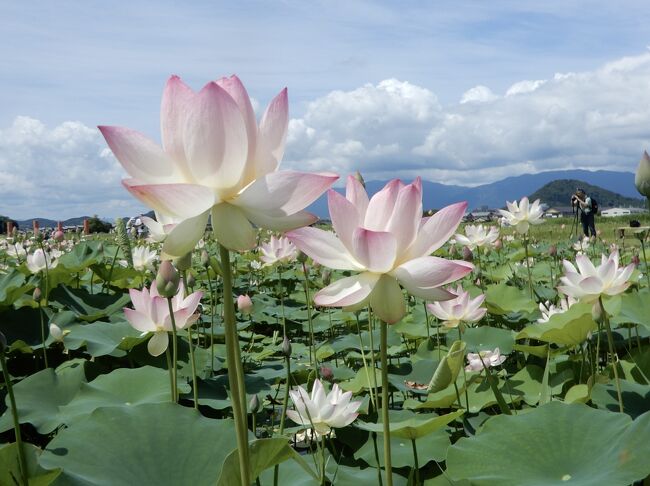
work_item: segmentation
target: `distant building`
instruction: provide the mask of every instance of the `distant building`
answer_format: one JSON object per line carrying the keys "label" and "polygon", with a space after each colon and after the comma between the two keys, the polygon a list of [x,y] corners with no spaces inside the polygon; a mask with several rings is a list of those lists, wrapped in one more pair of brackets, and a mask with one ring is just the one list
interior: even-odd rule
{"label": "distant building", "polygon": [[545,210],[544,217],[550,218],[569,217],[573,216],[575,213],[575,208],[568,206],[554,206],[556,207],[551,207]]}
{"label": "distant building", "polygon": [[613,207],[615,208],[609,208],[601,211],[599,215],[606,217],[611,217],[631,215],[637,214],[641,214],[647,212],[647,210],[640,208],[635,208],[631,207],[627,208]]}
{"label": "distant building", "polygon": [[487,206],[483,206],[480,210],[475,210],[467,214],[463,218],[463,222],[474,222],[478,223],[485,222],[490,222],[495,221],[498,217],[498,211],[495,209],[488,209]]}

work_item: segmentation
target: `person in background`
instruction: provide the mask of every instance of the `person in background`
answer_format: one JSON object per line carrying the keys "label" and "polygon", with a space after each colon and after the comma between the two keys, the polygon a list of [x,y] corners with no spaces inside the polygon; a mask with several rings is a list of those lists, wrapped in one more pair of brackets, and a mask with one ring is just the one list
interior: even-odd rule
{"label": "person in background", "polygon": [[578,188],[571,198],[572,205],[579,207],[580,213],[580,218],[584,235],[586,236],[595,238],[597,234],[595,227],[595,213],[591,197],[588,196],[583,189]]}

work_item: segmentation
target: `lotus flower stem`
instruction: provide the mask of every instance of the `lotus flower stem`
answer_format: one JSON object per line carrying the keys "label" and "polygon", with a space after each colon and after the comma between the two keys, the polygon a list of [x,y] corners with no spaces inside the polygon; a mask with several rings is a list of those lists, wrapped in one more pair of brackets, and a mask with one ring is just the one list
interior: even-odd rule
{"label": "lotus flower stem", "polygon": [[512,415],[511,411],[497,385],[498,383],[497,379],[495,379],[489,369],[489,363],[486,365],[479,351],[478,356],[481,361],[486,372],[486,377],[490,386],[492,390],[498,405],[502,412],[507,415]]}
{"label": "lotus flower stem", "polygon": [[211,371],[213,375],[215,371],[214,368],[214,322],[216,302],[215,294],[213,289],[212,280],[210,274],[210,267],[206,265],[206,271],[210,296],[210,305],[211,309],[210,314],[210,323],[211,321],[210,330],[210,338],[211,360]]}
{"label": "lotus flower stem", "polygon": [[[286,380],[284,396],[280,421],[280,427],[279,432],[281,436],[284,434],[285,422],[285,418],[288,406],[289,400],[289,392],[291,379],[290,360],[290,356],[285,354],[285,358]],[[279,474],[279,465],[274,466],[274,486],[277,486],[278,482]]]}
{"label": "lotus flower stem", "polygon": [[[466,401],[466,409],[469,413],[470,409],[468,390],[468,385],[467,380],[466,371],[464,366],[462,366],[463,375],[464,383],[464,389]],[[458,328],[459,339],[462,343],[462,330],[460,325]],[[459,400],[459,406],[460,404],[460,398]]]}
{"label": "lotus flower stem", "polygon": [[196,365],[194,356],[193,345],[191,326],[187,328],[189,344],[189,349],[191,365],[192,373],[192,384],[193,392],[194,408],[198,411],[198,391],[197,382]]}
{"label": "lotus flower stem", "polygon": [[282,273],[281,264],[278,264],[277,268],[279,287],[280,292],[279,293],[281,308],[282,315],[282,319],[283,337],[287,337],[286,326],[285,310],[284,303],[284,289],[282,277]]}
{"label": "lotus flower stem", "polygon": [[28,477],[29,477],[23,444],[21,434],[20,424],[10,375],[7,366],[5,352],[5,345],[4,336],[0,337],[4,342],[0,342],[0,360],[5,384],[9,398],[13,422],[18,453],[21,476],[21,486],[28,486]]}
{"label": "lotus flower stem", "polygon": [[167,298],[170,316],[172,327],[172,357],[173,375],[173,379],[174,401],[177,402],[178,400],[178,389],[177,366],[178,355],[177,342],[177,330],[175,320],[174,311],[172,303],[172,297]]}
{"label": "lotus flower stem", "polygon": [[[428,311],[426,305],[426,301],[421,302],[423,305],[425,317],[425,321],[427,334],[427,339],[430,339],[430,323]],[[440,360],[440,355],[439,358]]]}
{"label": "lotus flower stem", "polygon": [[[310,295],[309,286],[309,272],[306,265],[303,260],[302,265],[304,277],[304,285],[307,309],[307,314],[310,338],[309,354],[310,364],[313,366],[317,361],[315,349],[314,344],[314,332],[312,318],[312,312]],[[357,326],[358,324],[358,316],[357,318]],[[365,359],[364,361],[364,367],[365,365]]]}
{"label": "lotus flower stem", "polygon": [[624,409],[621,389],[617,366],[618,366],[618,356],[615,350],[613,338],[608,314],[603,305],[602,296],[599,296],[599,304],[603,310],[602,315],[607,334],[608,340],[609,350],[611,357],[617,393],[617,396],[619,404],[619,411],[624,414]]}
{"label": "lotus flower stem", "polygon": [[380,465],[379,454],[377,443],[377,433],[375,432],[371,432],[374,448],[375,455],[375,459],[377,464],[377,466],[378,485],[383,486],[383,481],[381,473],[381,469]]}
{"label": "lotus flower stem", "polygon": [[414,459],[415,482],[416,485],[420,485],[420,477],[419,466],[417,448],[415,439],[411,439],[413,453]]}
{"label": "lotus flower stem", "polygon": [[169,373],[170,383],[171,400],[174,404],[176,402],[174,382],[174,377],[173,373],[171,355],[169,348],[168,346],[165,351],[167,365]]}
{"label": "lotus flower stem", "polygon": [[247,486],[251,484],[250,475],[249,456],[245,396],[243,369],[240,357],[238,336],[236,326],[233,293],[232,271],[230,261],[230,251],[220,243],[220,254],[223,276],[223,294],[224,320],[229,384],[231,392],[231,398],[235,423],[241,482],[242,486]]}
{"label": "lotus flower stem", "polygon": [[389,397],[387,347],[387,332],[388,324],[381,320],[380,327],[380,353],[381,365],[382,387],[382,394],[381,407],[383,428],[384,440],[384,464],[386,476],[386,486],[392,486],[392,468],[391,449],[389,411],[388,407]]}
{"label": "lotus flower stem", "polygon": [[526,261],[526,265],[530,295],[531,299],[535,300],[534,299],[532,280],[529,258],[528,239],[528,234],[525,234],[524,237],[525,257]]}
{"label": "lotus flower stem", "polygon": [[[361,334],[360,324],[359,319],[359,312],[355,313],[356,318],[357,332],[359,340],[362,359],[364,370],[366,375],[366,379],[369,385],[371,383],[370,379],[370,375],[367,363],[365,351]],[[376,398],[374,394],[375,389],[374,391],[371,387],[370,392],[370,399],[372,407],[375,411],[377,409],[376,404]],[[373,371],[374,374],[374,368]]]}
{"label": "lotus flower stem", "polygon": [[43,349],[44,364],[45,368],[49,368],[48,361],[47,352],[47,348],[45,344],[45,335],[46,337],[45,325],[43,316],[43,312],[40,299],[39,298],[38,304],[40,320],[41,328],[42,345]]}
{"label": "lotus flower stem", "polygon": [[640,242],[641,244],[643,257],[644,261],[645,273],[649,289],[650,287],[650,271],[649,273],[648,263],[646,255],[645,245],[644,240],[646,238],[640,238]]}

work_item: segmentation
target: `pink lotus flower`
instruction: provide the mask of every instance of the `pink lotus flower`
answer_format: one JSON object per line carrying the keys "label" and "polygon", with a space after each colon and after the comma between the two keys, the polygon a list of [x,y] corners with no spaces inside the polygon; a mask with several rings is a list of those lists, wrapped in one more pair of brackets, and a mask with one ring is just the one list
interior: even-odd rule
{"label": "pink lotus flower", "polygon": [[358,308],[369,304],[377,315],[387,323],[395,323],[405,315],[405,305],[400,284],[412,295],[428,300],[446,300],[456,296],[440,287],[461,278],[473,269],[472,264],[430,256],[432,252],[441,247],[455,231],[467,207],[465,202],[447,206],[425,221],[422,217],[422,191],[419,177],[408,186],[395,178],[369,200],[365,188],[351,175],[347,180],[346,197],[332,190],[328,192],[329,211],[335,234],[315,228],[302,228],[286,234],[299,249],[319,263],[333,269],[356,271],[360,274],[342,278],[315,294],[314,302],[320,306],[338,306]]}
{"label": "pink lotus flower", "polygon": [[467,225],[465,228],[465,234],[456,234],[455,239],[458,244],[463,245],[472,250],[478,247],[493,246],[497,240],[499,235],[499,230],[495,227],[485,227],[482,225]]}
{"label": "pink lotus flower", "polygon": [[352,391],[342,392],[336,383],[327,396],[320,380],[316,378],[310,396],[304,388],[299,387],[289,392],[296,410],[287,410],[286,415],[295,423],[314,428],[317,433],[322,435],[330,432],[331,428],[345,427],[354,421],[358,415],[357,410],[362,405],[362,401],[351,401]]}
{"label": "pink lotus flower", "polygon": [[444,322],[445,326],[452,328],[458,327],[462,323],[470,323],[480,321],[488,310],[481,306],[486,296],[482,294],[473,299],[470,296],[469,292],[463,290],[460,284],[455,291],[451,291],[457,296],[454,299],[427,304],[428,310],[439,319]]}
{"label": "pink lotus flower", "polygon": [[481,351],[478,353],[467,353],[467,359],[469,364],[465,367],[466,371],[481,371],[486,367],[495,367],[501,365],[507,358],[507,356],[501,354],[498,347],[493,351],[489,350],[485,351]]}
{"label": "pink lotus flower", "polygon": [[260,251],[263,255],[259,258],[264,264],[265,267],[277,263],[294,261],[298,255],[298,251],[296,247],[288,238],[272,236],[268,242],[264,243],[260,246]]}
{"label": "pink lotus flower", "polygon": [[602,295],[616,295],[625,291],[631,285],[628,281],[634,270],[635,265],[631,264],[623,268],[619,268],[619,254],[615,250],[609,257],[601,256],[601,264],[597,268],[585,254],[576,256],[577,269],[571,262],[564,260],[563,264],[566,274],[560,279],[564,285],[558,287],[559,292],[583,302],[592,302]]}
{"label": "pink lotus flower", "polygon": [[[153,356],[158,356],[166,351],[169,343],[168,332],[172,332],[172,324],[167,299],[159,295],[154,281],[149,290],[145,287],[140,291],[133,289],[128,290],[135,309],[124,308],[125,315],[131,326],[140,331],[145,335],[150,332],[154,333],[147,345],[149,353]],[[172,308],[177,330],[183,329],[198,320],[198,314],[194,314],[203,295],[200,291],[195,292],[186,297],[182,283],[177,293],[172,299]]]}
{"label": "pink lotus flower", "polygon": [[339,176],[332,174],[312,174],[293,171],[277,171],[284,149],[288,123],[288,105],[286,88],[269,104],[258,126],[248,94],[237,76],[210,82],[198,93],[193,91],[175,75],[168,80],[163,95],[161,110],[162,148],[140,133],[126,128],[103,126],[99,127],[110,148],[132,178],[123,181],[124,186],[137,198],[160,214],[181,221],[167,234],[162,251],[169,256],[183,256],[192,250],[203,234],[210,214],[213,230],[218,240],[229,249],[244,250],[253,248],[256,242],[254,224],[260,227],[283,231],[313,223],[317,218],[303,209],[320,196]]}

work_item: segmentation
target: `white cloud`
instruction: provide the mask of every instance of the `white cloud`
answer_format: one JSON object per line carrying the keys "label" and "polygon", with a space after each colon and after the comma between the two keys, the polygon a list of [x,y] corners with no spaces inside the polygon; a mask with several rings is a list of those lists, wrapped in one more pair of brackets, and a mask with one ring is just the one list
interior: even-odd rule
{"label": "white cloud", "polygon": [[0,186],[2,190],[2,203],[0,213],[19,219],[34,217],[47,217],[55,219],[65,219],[70,217],[97,214],[111,217],[137,211],[141,208],[122,187],[120,181],[124,173],[96,129],[88,127],[78,122],[68,121],[50,129],[38,120],[20,115],[8,128],[0,129]]}
{"label": "white cloud", "polygon": [[[308,167],[312,170],[336,170],[343,174],[360,169],[366,179],[421,175],[440,182],[476,184],[527,172],[571,168],[634,170],[640,153],[650,144],[650,53],[611,62],[591,72],[556,74],[549,80],[522,81],[512,84],[502,97],[482,85],[466,91],[458,104],[442,107],[433,93],[425,88],[392,79],[346,92],[336,91],[309,104],[303,117],[291,122],[286,164],[295,167]],[[378,150],[379,145],[391,150]]]}

